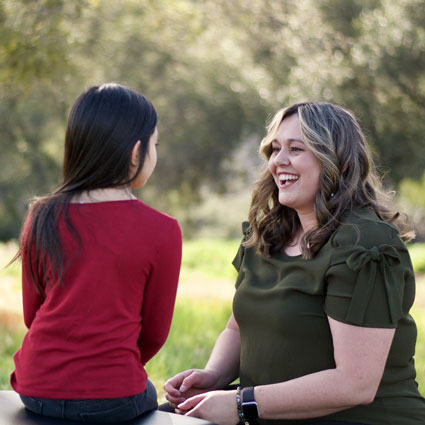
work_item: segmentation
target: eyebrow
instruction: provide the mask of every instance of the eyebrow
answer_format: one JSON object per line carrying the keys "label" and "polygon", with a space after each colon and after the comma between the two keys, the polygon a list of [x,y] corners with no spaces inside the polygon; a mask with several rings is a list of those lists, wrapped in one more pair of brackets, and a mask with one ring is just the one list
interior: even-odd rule
{"label": "eyebrow", "polygon": [[[285,139],[289,142],[299,142],[305,144],[303,140],[295,138],[291,138],[289,139]],[[280,142],[276,139],[274,139],[270,142],[272,143],[274,142],[278,143]]]}

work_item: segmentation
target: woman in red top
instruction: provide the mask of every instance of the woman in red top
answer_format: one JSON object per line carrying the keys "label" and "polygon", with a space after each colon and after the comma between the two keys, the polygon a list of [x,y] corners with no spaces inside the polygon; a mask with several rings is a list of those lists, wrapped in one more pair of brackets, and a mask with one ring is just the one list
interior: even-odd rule
{"label": "woman in red top", "polygon": [[106,84],[88,89],[76,101],[71,111],[66,131],[63,182],[54,193],[34,200],[22,231],[19,255],[22,259],[24,319],[28,330],[21,348],[14,356],[15,370],[11,376],[11,384],[28,409],[43,415],[90,422],[114,422],[128,420],[157,407],[156,389],[148,379],[144,366],[156,354],[167,338],[172,317],[181,259],[181,232],[176,220],[151,208],[137,199],[130,191],[145,184],[156,166],[157,116],[154,107],[143,95],[116,84]]}

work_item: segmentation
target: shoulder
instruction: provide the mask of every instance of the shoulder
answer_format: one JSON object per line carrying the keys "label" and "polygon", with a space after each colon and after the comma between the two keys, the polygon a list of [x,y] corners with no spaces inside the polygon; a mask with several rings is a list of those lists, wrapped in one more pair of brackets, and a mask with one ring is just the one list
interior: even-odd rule
{"label": "shoulder", "polygon": [[148,247],[149,250],[157,255],[166,257],[170,261],[172,257],[181,256],[182,240],[182,233],[178,221],[173,217],[155,209],[146,204],[138,200],[132,205],[136,212],[132,227],[134,234],[137,234],[143,242],[143,245]]}
{"label": "shoulder", "polygon": [[164,243],[180,243],[182,238],[181,230],[177,220],[173,217],[167,214],[153,208],[139,200],[136,200],[129,203],[125,208],[125,212],[122,217],[123,226],[131,230],[133,234],[141,236],[146,241],[150,240],[155,245],[161,245]]}
{"label": "shoulder", "polygon": [[138,200],[133,204],[134,210],[139,216],[145,220],[150,224],[156,224],[168,227],[179,227],[177,220],[173,217],[167,214],[153,208],[139,200]]}
{"label": "shoulder", "polygon": [[383,221],[376,215],[374,211],[365,208],[349,212],[343,215],[340,225],[332,237],[332,247],[354,246],[359,245],[368,248],[382,244],[395,244],[405,247],[399,235],[397,228],[391,224]]}
{"label": "shoulder", "polygon": [[371,210],[364,209],[345,214],[340,225],[331,238],[331,249],[329,253],[329,264],[325,276],[327,284],[327,297],[325,309],[328,315],[339,321],[357,326],[376,327],[380,328],[395,327],[399,319],[407,314],[413,301],[414,287],[414,275],[408,251],[396,228],[390,224],[383,221]]}

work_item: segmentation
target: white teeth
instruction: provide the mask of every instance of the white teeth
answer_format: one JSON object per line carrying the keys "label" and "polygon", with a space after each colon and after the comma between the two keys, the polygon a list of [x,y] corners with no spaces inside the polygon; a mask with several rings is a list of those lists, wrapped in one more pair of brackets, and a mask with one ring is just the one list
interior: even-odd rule
{"label": "white teeth", "polygon": [[279,175],[279,179],[280,181],[293,180],[298,180],[299,178],[300,177],[295,175],[289,174],[281,174]]}

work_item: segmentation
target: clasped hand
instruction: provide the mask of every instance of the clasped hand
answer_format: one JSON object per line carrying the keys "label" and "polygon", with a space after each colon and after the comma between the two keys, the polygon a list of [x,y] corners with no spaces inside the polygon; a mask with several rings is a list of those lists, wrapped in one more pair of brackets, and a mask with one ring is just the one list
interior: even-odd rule
{"label": "clasped hand", "polygon": [[176,408],[176,412],[188,416],[201,418],[222,425],[236,425],[239,421],[236,403],[236,391],[213,391],[217,388],[220,378],[219,374],[213,371],[194,369],[190,369],[176,375],[165,383],[164,388],[167,393],[166,398],[170,403],[170,405]]}

